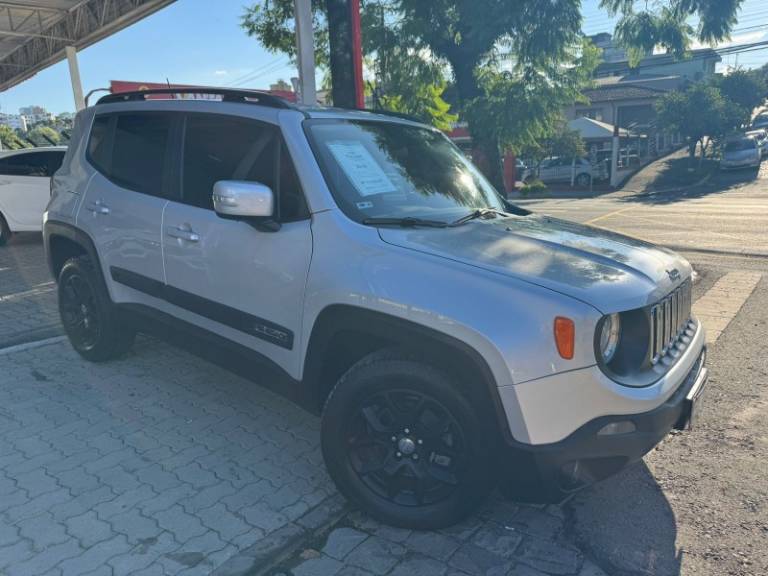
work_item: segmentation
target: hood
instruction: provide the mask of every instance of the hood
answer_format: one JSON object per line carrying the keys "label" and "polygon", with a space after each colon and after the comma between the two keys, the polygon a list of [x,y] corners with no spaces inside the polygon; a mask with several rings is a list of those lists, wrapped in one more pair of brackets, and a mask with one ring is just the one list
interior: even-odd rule
{"label": "hood", "polygon": [[605,313],[639,308],[655,302],[691,276],[691,268],[687,261],[672,251],[643,241],[600,229],[539,215],[533,215],[501,217],[488,220],[475,220],[459,227],[443,229],[419,228],[380,228],[379,233],[383,241],[390,244],[444,258],[539,285],[576,298]]}

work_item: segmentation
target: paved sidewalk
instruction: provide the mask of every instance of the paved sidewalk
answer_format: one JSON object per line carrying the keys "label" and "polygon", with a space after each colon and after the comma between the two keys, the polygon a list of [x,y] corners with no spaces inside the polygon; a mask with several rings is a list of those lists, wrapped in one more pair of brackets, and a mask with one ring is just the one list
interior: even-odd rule
{"label": "paved sidewalk", "polygon": [[60,334],[61,330],[57,306],[56,288],[46,263],[40,234],[21,234],[13,237],[8,245],[0,247],[0,348],[24,342],[33,341]]}
{"label": "paved sidewalk", "polygon": [[29,576],[40,574],[207,574],[235,553],[253,546],[271,533],[301,518],[335,493],[317,450],[318,420],[258,386],[165,344],[142,338],[133,356],[101,366],[83,362],[65,342],[0,356],[0,534],[0,575]]}
{"label": "paved sidewalk", "polygon": [[[133,353],[122,360],[96,366],[81,360],[65,341],[0,355],[0,572],[3,576],[134,574],[251,574],[281,560],[296,576],[342,574],[451,574],[599,575],[563,537],[561,512],[494,501],[481,515],[456,528],[439,533],[411,533],[382,526],[356,512],[340,517],[345,505],[326,474],[318,444],[320,420],[261,387],[169,345],[149,338],[140,338]],[[326,543],[310,550],[312,541],[335,526]],[[281,557],[298,543],[300,556]]]}

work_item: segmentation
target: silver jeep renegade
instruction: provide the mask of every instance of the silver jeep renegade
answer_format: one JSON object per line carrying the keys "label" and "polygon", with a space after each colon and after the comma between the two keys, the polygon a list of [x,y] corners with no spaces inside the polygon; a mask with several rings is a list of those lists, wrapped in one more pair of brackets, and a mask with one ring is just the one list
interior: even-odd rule
{"label": "silver jeep renegade", "polygon": [[650,451],[673,428],[688,428],[706,380],[704,330],[691,313],[691,265],[673,252],[632,238],[528,212],[505,202],[461,152],[440,132],[406,119],[355,111],[298,108],[268,94],[210,89],[195,99],[180,99],[169,90],[110,95],[78,114],[70,148],[54,180],[43,227],[48,259],[57,282],[61,319],[74,348],[89,361],[106,361],[127,351],[137,330],[157,330],[185,345],[206,338],[204,349],[224,365],[242,370],[322,416],[322,450],[329,473],[345,496],[383,522],[417,528],[444,527],[469,513],[500,482],[519,497],[553,500],[612,474]]}

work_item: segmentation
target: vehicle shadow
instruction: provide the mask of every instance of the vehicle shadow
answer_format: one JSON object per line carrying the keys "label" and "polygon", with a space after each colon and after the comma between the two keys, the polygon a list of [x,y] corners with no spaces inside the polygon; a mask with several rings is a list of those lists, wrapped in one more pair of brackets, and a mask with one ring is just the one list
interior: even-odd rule
{"label": "vehicle shadow", "polygon": [[673,511],[661,488],[644,462],[640,462],[626,469],[618,475],[584,490],[576,495],[563,506],[566,513],[568,534],[609,576],[635,576],[653,574],[672,576],[680,574],[682,554],[676,547],[677,526]]}
{"label": "vehicle shadow", "polygon": [[689,200],[719,195],[747,185],[757,180],[760,170],[752,168],[730,171],[722,171],[714,168],[710,177],[706,182],[700,184],[696,183],[687,187],[683,186],[675,190],[662,191],[661,187],[653,186],[657,191],[651,190],[644,192],[623,196],[619,199],[623,202],[639,203],[653,205],[666,205]]}

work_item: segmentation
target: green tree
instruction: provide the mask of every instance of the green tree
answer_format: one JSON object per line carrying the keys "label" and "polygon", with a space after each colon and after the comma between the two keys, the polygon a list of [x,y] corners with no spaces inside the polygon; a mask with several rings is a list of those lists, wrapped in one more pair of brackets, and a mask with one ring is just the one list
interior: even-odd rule
{"label": "green tree", "polygon": [[733,103],[750,112],[763,103],[766,92],[766,87],[765,82],[761,77],[740,69],[723,76],[715,76],[713,82],[726,100]]}
{"label": "green tree", "polygon": [[726,100],[716,86],[703,83],[692,84],[686,91],[674,91],[667,94],[658,101],[656,106],[659,124],[678,132],[687,139],[690,158],[695,158],[697,149],[701,149],[703,158],[708,143],[707,139],[718,141],[745,123],[749,118],[749,111],[737,104]]}
{"label": "green tree", "polygon": [[578,131],[569,130],[564,120],[557,124],[553,125],[550,132],[537,140],[524,146],[518,151],[520,156],[533,162],[533,172],[537,174],[543,160],[553,157],[567,158],[571,159],[586,156],[586,146]]}
{"label": "green tree", "polygon": [[[641,57],[657,48],[661,48],[670,53],[683,57],[694,39],[702,43],[717,43],[729,38],[731,30],[736,23],[739,11],[745,0],[659,0],[652,2],[639,3],[632,0],[601,0],[600,6],[605,9],[613,16],[620,16],[616,29],[616,37],[619,42],[629,49],[635,62]],[[699,24],[695,27],[688,23],[691,16],[696,16]]]}
{"label": "green tree", "polygon": [[0,140],[3,149],[10,150],[16,149],[20,147],[18,141],[15,131],[7,125],[0,125]]}
{"label": "green tree", "polygon": [[37,146],[50,146],[59,144],[61,140],[60,134],[55,130],[49,126],[37,126],[28,132],[27,139],[34,143]]}
{"label": "green tree", "polygon": [[[486,173],[497,186],[502,182],[500,155],[501,137],[496,130],[489,132],[489,118],[500,117],[484,100],[490,97],[489,86],[511,86],[516,78],[535,81],[539,87],[548,85],[547,74],[566,66],[581,45],[581,0],[429,0],[370,0],[364,4],[364,15],[368,12],[393,30],[399,44],[438,62],[446,63],[452,76],[459,113],[468,123],[473,140],[486,159]],[[620,15],[620,41],[639,54],[660,46],[682,57],[693,38],[707,42],[727,39],[743,0],[656,0],[638,11],[635,0],[601,0],[601,6],[614,15]],[[294,54],[292,0],[264,0],[247,10],[242,24],[269,49]],[[327,55],[327,31],[322,18],[323,1],[315,0],[313,4],[316,22],[317,58],[321,64]],[[502,74],[504,61],[510,62],[515,73],[511,76]],[[698,16],[700,23],[696,29],[687,24],[689,16]],[[541,120],[536,120],[527,132],[534,133]],[[371,29],[364,27],[363,36],[371,38]],[[524,119],[515,119],[508,123],[526,124]]]}

